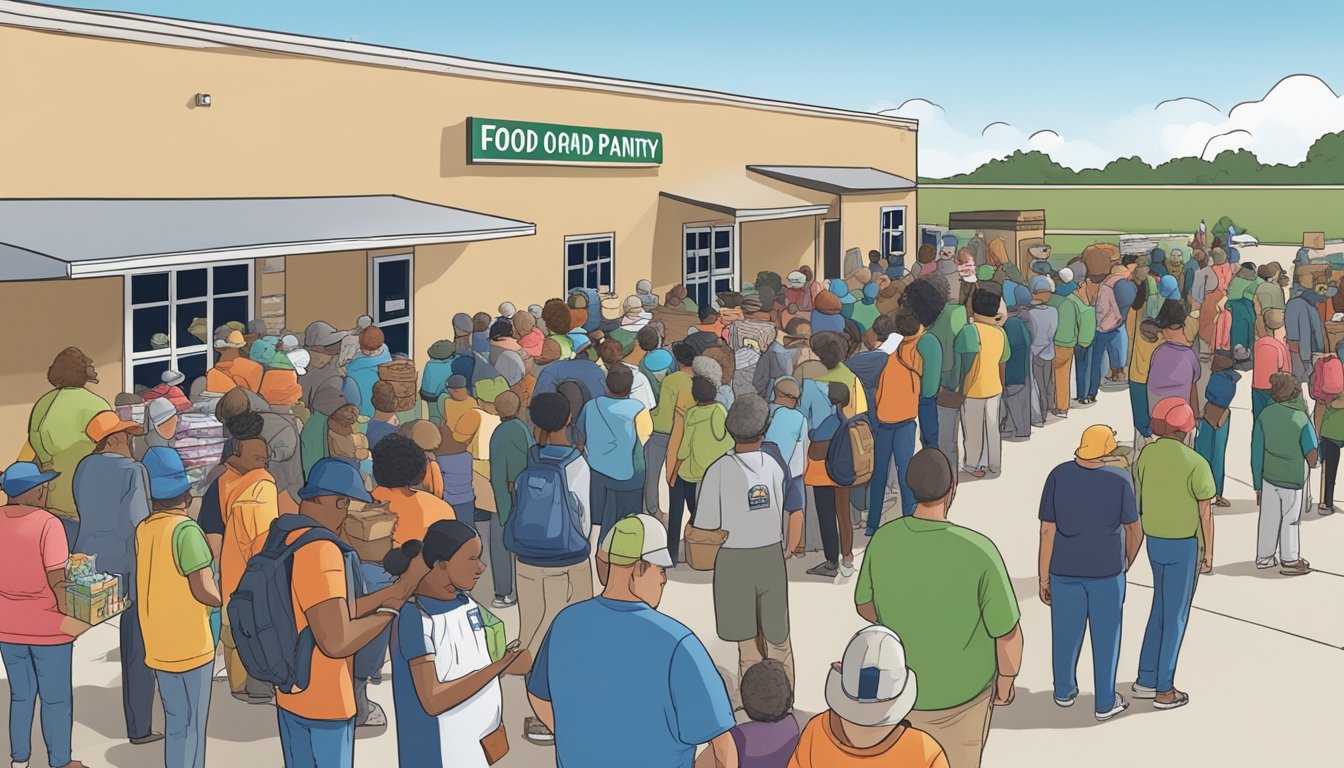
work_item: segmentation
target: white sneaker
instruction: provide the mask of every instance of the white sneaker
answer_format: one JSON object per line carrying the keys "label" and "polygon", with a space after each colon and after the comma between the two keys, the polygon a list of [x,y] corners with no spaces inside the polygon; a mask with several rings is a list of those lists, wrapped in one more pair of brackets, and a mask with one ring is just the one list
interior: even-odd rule
{"label": "white sneaker", "polygon": [[1157,692],[1155,688],[1149,688],[1136,683],[1131,686],[1132,695],[1137,699],[1151,700],[1156,698]]}
{"label": "white sneaker", "polygon": [[29,764],[27,761],[21,762],[15,761],[11,761],[11,768],[28,768]]}
{"label": "white sneaker", "polygon": [[1065,699],[1058,698],[1054,698],[1054,703],[1061,708],[1069,708],[1073,706],[1077,697],[1077,693]]}
{"label": "white sneaker", "polygon": [[1129,707],[1129,703],[1125,700],[1123,696],[1117,693],[1115,699],[1113,706],[1106,712],[1096,712],[1095,716],[1098,722],[1104,722],[1119,714],[1124,711]]}
{"label": "white sneaker", "polygon": [[855,571],[853,563],[847,564],[842,560],[838,568],[840,576],[846,578],[851,577]]}
{"label": "white sneaker", "polygon": [[1262,570],[1276,568],[1281,564],[1279,559],[1276,557],[1266,561],[1256,561],[1256,568]]}

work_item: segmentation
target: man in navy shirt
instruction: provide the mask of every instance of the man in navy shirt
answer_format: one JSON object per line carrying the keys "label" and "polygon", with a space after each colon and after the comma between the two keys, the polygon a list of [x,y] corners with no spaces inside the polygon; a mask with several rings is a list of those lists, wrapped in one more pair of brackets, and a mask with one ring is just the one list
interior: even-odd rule
{"label": "man in navy shirt", "polygon": [[1104,722],[1127,708],[1128,703],[1115,689],[1125,591],[1125,574],[1137,556],[1143,538],[1133,487],[1128,475],[1103,462],[1117,447],[1113,428],[1096,424],[1085,430],[1073,461],[1058,465],[1046,479],[1040,506],[1041,534],[1039,556],[1040,599],[1051,607],[1055,704],[1070,708],[1078,695],[1076,669],[1086,626],[1091,625],[1097,719]]}
{"label": "man in navy shirt", "polygon": [[530,703],[538,718],[555,733],[556,763],[561,768],[602,768],[637,764],[644,768],[691,768],[698,745],[708,744],[721,767],[738,768],[736,748],[730,730],[736,724],[725,686],[703,644],[687,627],[657,611],[672,561],[667,549],[667,532],[655,518],[641,513],[620,519],[603,540],[598,555],[598,574],[605,588],[600,596],[566,607],[555,619],[533,663],[527,686]]}
{"label": "man in navy shirt", "polygon": [[1234,360],[1230,354],[1218,353],[1213,356],[1211,366],[1212,371],[1205,392],[1206,404],[1198,424],[1198,430],[1194,446],[1196,451],[1209,462],[1214,478],[1217,495],[1212,504],[1218,507],[1229,507],[1230,503],[1223,496],[1227,442],[1230,429],[1230,408],[1241,375],[1233,369]]}

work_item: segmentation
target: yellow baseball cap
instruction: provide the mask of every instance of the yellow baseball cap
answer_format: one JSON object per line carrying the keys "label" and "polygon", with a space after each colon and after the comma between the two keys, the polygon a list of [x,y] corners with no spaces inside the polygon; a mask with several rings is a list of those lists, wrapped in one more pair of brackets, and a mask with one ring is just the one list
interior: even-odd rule
{"label": "yellow baseball cap", "polygon": [[1076,457],[1083,460],[1096,460],[1109,455],[1114,452],[1117,447],[1114,430],[1106,425],[1094,425],[1087,428],[1083,433],[1079,447],[1075,453]]}

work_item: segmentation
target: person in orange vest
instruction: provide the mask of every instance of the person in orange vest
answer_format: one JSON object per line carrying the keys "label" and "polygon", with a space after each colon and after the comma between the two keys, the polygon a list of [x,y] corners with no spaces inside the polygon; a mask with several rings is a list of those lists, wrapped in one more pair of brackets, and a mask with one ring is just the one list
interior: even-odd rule
{"label": "person in orange vest", "polygon": [[206,390],[210,392],[224,394],[240,386],[257,393],[260,389],[263,370],[260,364],[242,356],[241,351],[245,344],[243,333],[233,329],[224,339],[215,341],[218,358],[214,367],[207,372],[206,381]]}

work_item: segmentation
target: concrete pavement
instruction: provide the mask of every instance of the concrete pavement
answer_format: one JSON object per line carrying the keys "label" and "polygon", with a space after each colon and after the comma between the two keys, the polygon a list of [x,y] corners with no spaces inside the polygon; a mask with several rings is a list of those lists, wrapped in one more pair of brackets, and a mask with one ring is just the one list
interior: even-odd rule
{"label": "concrete pavement", "polygon": [[[1037,599],[1037,504],[1045,476],[1054,465],[1069,458],[1083,429],[1094,423],[1110,423],[1123,437],[1133,432],[1124,390],[1104,392],[1097,403],[1035,432],[1029,442],[1005,443],[1003,477],[962,483],[951,520],[982,531],[996,542],[1010,570],[1022,610],[1026,650],[1015,703],[996,712],[983,763],[987,768],[1104,768],[1146,762],[1179,765],[1337,765],[1342,757],[1336,711],[1344,665],[1344,514],[1322,518],[1313,511],[1302,522],[1302,550],[1317,572],[1296,579],[1254,569],[1256,514],[1249,470],[1250,394],[1246,377],[1233,406],[1226,495],[1234,506],[1215,512],[1215,573],[1200,579],[1178,669],[1177,685],[1192,696],[1188,707],[1164,713],[1136,700],[1127,712],[1102,725],[1093,720],[1090,649],[1085,643],[1079,667],[1080,700],[1074,708],[1061,711],[1052,702],[1049,609]],[[90,765],[129,768],[162,764],[162,744],[136,748],[126,743],[121,718],[115,627],[102,625],[75,643],[75,757]],[[821,555],[813,554],[790,567],[793,635],[798,677],[796,702],[800,723],[825,708],[823,684],[827,667],[863,622],[852,610],[852,580],[823,581],[803,574]],[[215,683],[209,727],[208,762],[217,765],[281,766],[274,709],[234,702],[223,682]],[[732,688],[735,684],[736,648],[715,638],[710,575],[681,568],[672,574],[662,609],[689,625],[706,644]],[[1118,686],[1126,693],[1136,674],[1138,653],[1151,599],[1151,575],[1144,552],[1130,573]],[[520,737],[527,704],[520,678],[506,678],[504,696],[512,752],[499,766],[513,768],[554,765],[553,750],[528,744]],[[396,764],[395,725],[361,734],[356,747],[357,766]],[[369,689],[394,722],[389,668],[383,684]],[[488,573],[478,586],[477,597],[488,605],[491,592]],[[514,635],[518,616],[513,609],[499,612]],[[39,745],[31,766],[46,765]],[[0,733],[7,754],[9,736]]]}

